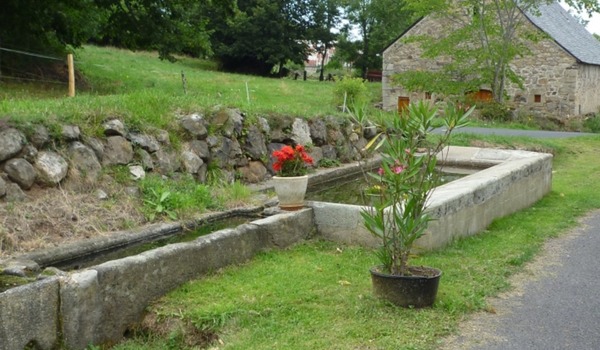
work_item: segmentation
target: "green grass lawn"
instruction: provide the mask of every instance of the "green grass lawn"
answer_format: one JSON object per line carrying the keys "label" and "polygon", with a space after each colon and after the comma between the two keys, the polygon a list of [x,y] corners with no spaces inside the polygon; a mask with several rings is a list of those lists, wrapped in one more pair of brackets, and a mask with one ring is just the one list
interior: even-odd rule
{"label": "green grass lawn", "polygon": [[[225,73],[216,71],[210,62],[183,57],[174,63],[158,60],[157,54],[91,46],[86,46],[76,51],[75,66],[86,78],[78,84],[77,95],[73,98],[66,97],[68,87],[55,84],[51,85],[2,83],[0,91],[0,116],[7,116],[22,121],[42,121],[55,120],[76,123],[95,124],[107,117],[117,116],[134,125],[151,125],[167,129],[178,113],[201,112],[217,106],[236,107],[249,114],[263,115],[280,114],[310,118],[319,115],[339,114],[333,91],[336,83],[313,80],[302,81],[286,78],[278,79]],[[367,83],[372,100],[380,101],[381,83]],[[182,80],[182,72],[185,77],[185,92]]]}
{"label": "green grass lawn", "polygon": [[[190,282],[166,296],[149,309],[155,317],[154,331],[140,330],[137,336],[118,345],[114,349],[193,349],[199,338],[210,336],[213,349],[434,349],[439,343],[441,338],[455,331],[459,322],[474,312],[488,309],[486,299],[510,288],[508,277],[521,270],[524,264],[533,258],[547,239],[561,235],[577,224],[577,218],[589,211],[600,207],[599,185],[600,164],[596,161],[600,146],[600,137],[539,142],[526,139],[511,140],[516,143],[555,152],[552,192],[532,207],[496,221],[483,233],[457,241],[444,249],[419,256],[413,263],[439,267],[444,271],[438,297],[434,308],[418,310],[396,308],[372,297],[368,268],[377,262],[369,249],[344,246],[316,240],[303,243],[284,251],[270,251],[241,266],[229,267],[209,277]],[[176,320],[189,327],[162,327]],[[479,138],[466,135],[458,143],[468,143]],[[499,137],[483,138],[485,142],[499,141]]]}

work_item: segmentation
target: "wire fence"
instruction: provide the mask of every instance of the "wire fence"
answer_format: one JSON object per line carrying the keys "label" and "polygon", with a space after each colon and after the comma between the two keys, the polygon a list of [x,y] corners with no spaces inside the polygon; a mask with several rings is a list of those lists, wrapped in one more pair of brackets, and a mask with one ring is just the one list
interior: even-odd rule
{"label": "wire fence", "polygon": [[0,47],[0,51],[10,52],[29,56],[54,60],[62,61],[65,59],[50,56],[46,55],[29,52],[20,50],[13,49],[2,47]]}
{"label": "wire fence", "polygon": [[[4,47],[0,46],[0,83],[9,81],[38,83],[68,86],[68,96],[75,96],[75,91],[74,63],[85,63],[80,61],[73,61],[72,55],[62,58],[42,53],[29,51],[25,49]],[[49,60],[63,63],[67,69],[63,71],[59,69],[59,74],[55,71],[43,72],[45,71],[37,65],[38,71],[31,71],[36,68],[36,64],[30,65],[18,65],[14,59],[9,60],[5,59],[7,55],[17,55],[30,57],[36,60]],[[187,78],[183,70],[181,72],[181,80],[184,94],[187,94]],[[59,78],[61,80],[54,79],[50,79],[48,77]]]}
{"label": "wire fence", "polygon": [[7,59],[7,56],[14,55],[30,57],[36,59],[62,62],[67,64],[67,58],[60,58],[46,54],[33,52],[22,49],[3,47],[0,46],[0,82],[9,80],[16,81],[23,81],[62,85],[68,85],[68,76],[65,75],[65,81],[45,78],[43,72],[33,72],[23,67],[14,64],[15,60]]}
{"label": "wire fence", "polygon": [[[27,82],[45,84],[51,84],[57,86],[68,86],[68,96],[75,96],[75,82],[74,63],[83,64],[87,62],[77,61],[73,61],[72,55],[63,58],[44,53],[36,52],[25,48],[0,46],[0,84],[11,81],[16,82]],[[184,95],[189,92],[188,80],[184,71],[181,71],[181,82]],[[40,63],[44,61],[59,62],[65,66],[43,67],[47,65],[35,63]],[[308,70],[304,69],[302,78],[305,82],[308,78]],[[246,88],[246,100],[250,103],[249,90],[248,85]],[[293,79],[297,81],[300,77],[300,73],[296,73]],[[327,81],[335,81],[330,73]],[[82,86],[89,87],[86,82]],[[23,59],[17,58],[14,57],[23,57]]]}

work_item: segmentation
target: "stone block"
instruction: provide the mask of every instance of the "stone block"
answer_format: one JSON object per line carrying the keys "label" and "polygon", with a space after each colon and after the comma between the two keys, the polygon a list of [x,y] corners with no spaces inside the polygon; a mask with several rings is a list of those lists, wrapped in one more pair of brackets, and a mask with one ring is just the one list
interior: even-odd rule
{"label": "stone block", "polygon": [[280,214],[254,221],[253,224],[257,226],[261,236],[267,239],[268,245],[279,248],[285,248],[301,240],[311,237],[315,228],[313,212],[309,207],[298,211],[283,212]]}
{"label": "stone block", "polygon": [[0,294],[0,349],[5,350],[21,350],[29,346],[34,349],[49,350],[58,348],[59,342],[58,324],[59,320],[59,277],[52,277],[11,289]]}
{"label": "stone block", "polygon": [[62,330],[64,346],[68,349],[84,349],[90,344],[96,344],[97,340],[102,339],[97,327],[101,321],[103,302],[101,298],[100,287],[97,277],[98,273],[94,270],[86,270],[81,272],[75,273],[61,281],[60,293],[61,295],[61,304]]}

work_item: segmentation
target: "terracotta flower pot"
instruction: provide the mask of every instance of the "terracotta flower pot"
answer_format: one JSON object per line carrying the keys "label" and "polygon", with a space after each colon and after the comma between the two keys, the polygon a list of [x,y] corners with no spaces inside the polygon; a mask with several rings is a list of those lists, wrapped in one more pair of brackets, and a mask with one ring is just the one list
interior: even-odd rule
{"label": "terracotta flower pot", "polygon": [[281,209],[291,211],[300,209],[304,207],[304,199],[308,182],[308,175],[303,176],[287,177],[274,176],[273,178],[274,188],[279,200],[279,205]]}
{"label": "terracotta flower pot", "polygon": [[409,271],[413,274],[410,276],[404,276],[392,275],[382,272],[380,265],[370,270],[371,274],[374,294],[378,297],[386,300],[398,306],[405,307],[413,307],[418,308],[432,306],[436,297],[440,278],[443,273],[438,269],[427,267],[409,267]]}

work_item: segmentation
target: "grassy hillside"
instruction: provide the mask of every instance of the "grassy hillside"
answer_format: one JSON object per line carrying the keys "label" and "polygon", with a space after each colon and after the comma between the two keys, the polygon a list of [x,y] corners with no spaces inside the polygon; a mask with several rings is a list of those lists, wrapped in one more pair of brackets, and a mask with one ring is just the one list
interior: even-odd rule
{"label": "grassy hillside", "polygon": [[[239,108],[247,113],[267,115],[273,113],[307,117],[338,113],[333,92],[336,83],[311,80],[275,79],[224,73],[216,71],[214,65],[209,62],[183,57],[174,63],[159,60],[156,53],[138,52],[109,48],[86,46],[76,51],[75,66],[85,79],[79,79],[76,98],[66,98],[67,86],[62,84],[29,83],[25,84],[1,83],[0,96],[0,116],[8,116],[21,121],[56,120],[84,123],[97,121],[109,116],[118,116],[135,124],[150,124],[160,127],[167,126],[177,112],[200,111],[218,105]],[[373,99],[379,100],[381,84],[369,83],[369,88],[374,94]],[[185,92],[181,73],[185,76]]]}
{"label": "grassy hillside", "polygon": [[[70,123],[78,125],[86,135],[99,135],[103,131],[100,125],[109,118],[118,118],[124,121],[129,129],[146,130],[151,126],[171,131],[171,141],[175,149],[179,144],[175,119],[177,115],[208,110],[216,106],[237,107],[249,115],[258,114],[268,117],[275,113],[308,118],[319,115],[339,113],[333,100],[336,83],[287,79],[272,79],[218,72],[210,62],[182,57],[175,63],[160,61],[155,53],[141,52],[86,46],[76,52],[75,62],[78,72],[77,96],[68,98],[66,83],[42,81],[50,78],[24,82],[7,79],[0,80],[0,131],[8,125],[15,125],[27,132],[30,122],[41,122],[47,125],[51,134],[59,133],[58,123]],[[200,213],[259,203],[250,190],[238,182],[228,183],[218,167],[209,167],[206,183],[199,184],[193,177],[183,176],[166,179],[157,174],[150,174],[142,181],[133,181],[126,166],[104,167],[102,178],[90,190],[79,193],[61,187],[28,192],[32,202],[0,204],[0,217],[8,219],[0,223],[0,255],[42,248],[55,241],[75,240],[176,217],[180,220],[193,219]],[[98,188],[109,194],[109,201],[98,200],[93,190]],[[138,186],[140,196],[131,196],[124,188]],[[381,89],[381,84],[368,84],[375,92]],[[182,71],[186,79],[185,90],[182,81]],[[68,237],[58,237],[64,232],[69,232]],[[77,217],[77,220],[63,220],[67,217]],[[59,66],[57,72],[65,68]]]}

